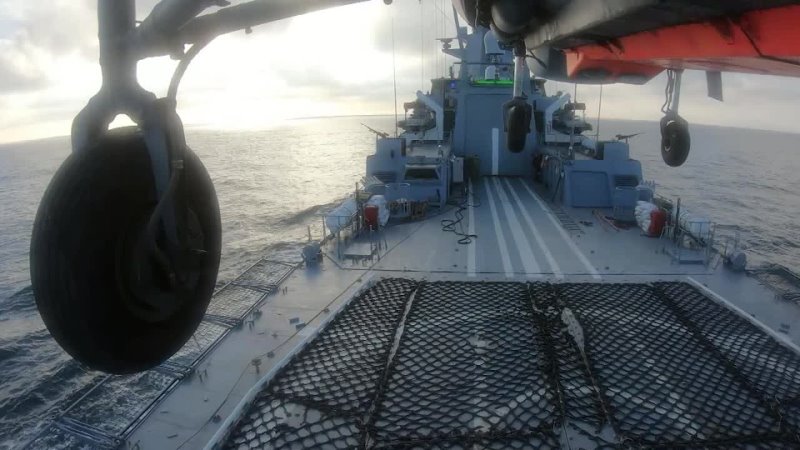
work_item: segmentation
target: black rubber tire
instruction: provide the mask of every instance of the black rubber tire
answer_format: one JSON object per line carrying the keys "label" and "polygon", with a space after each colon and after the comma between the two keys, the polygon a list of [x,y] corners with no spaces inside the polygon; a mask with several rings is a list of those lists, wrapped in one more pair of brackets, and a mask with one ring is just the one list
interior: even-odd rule
{"label": "black rubber tire", "polygon": [[522,152],[525,147],[527,138],[530,128],[530,117],[525,110],[523,106],[514,105],[509,107],[507,115],[507,134],[506,141],[507,147],[511,152],[516,153]]}
{"label": "black rubber tire", "polygon": [[667,116],[662,119],[661,128],[662,135],[661,154],[663,159],[668,166],[675,167],[681,166],[687,159],[690,151],[691,143],[691,139],[687,122],[678,116],[671,117]]}
{"label": "black rubber tire", "polygon": [[170,287],[165,293],[177,304],[169,315],[158,320],[147,320],[132,312],[125,302],[124,283],[120,283],[121,265],[133,263],[121,257],[119,242],[136,227],[144,228],[143,221],[155,207],[155,192],[149,157],[142,136],[135,128],[112,130],[88,151],[69,156],[58,170],[43,196],[34,224],[30,253],[30,266],[33,291],[40,314],[52,336],[75,359],[93,369],[115,374],[135,373],[155,367],[177,352],[188,340],[201,322],[215,287],[221,248],[221,226],[217,197],[205,167],[191,150],[186,149],[184,167],[180,188],[181,197],[196,218],[195,227],[199,226],[200,236],[194,235],[206,253],[195,272],[191,286]]}

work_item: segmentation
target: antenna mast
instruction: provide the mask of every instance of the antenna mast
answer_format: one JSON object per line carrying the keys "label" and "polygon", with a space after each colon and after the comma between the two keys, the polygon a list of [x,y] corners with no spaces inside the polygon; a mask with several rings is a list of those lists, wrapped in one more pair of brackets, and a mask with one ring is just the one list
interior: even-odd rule
{"label": "antenna mast", "polygon": [[424,9],[423,5],[422,0],[419,0],[420,10],[420,74],[420,91],[424,91],[424,27]]}
{"label": "antenna mast", "polygon": [[596,136],[594,140],[599,141],[600,126],[601,110],[602,106],[603,88],[603,84],[600,84],[599,100],[598,105],[598,115],[597,119]]}
{"label": "antenna mast", "polygon": [[393,73],[394,102],[395,130],[395,137],[399,137],[398,130],[398,123],[399,119],[398,117],[397,94],[397,89],[396,66],[395,34],[394,19],[394,12],[392,12],[391,32],[392,40],[392,51]]}

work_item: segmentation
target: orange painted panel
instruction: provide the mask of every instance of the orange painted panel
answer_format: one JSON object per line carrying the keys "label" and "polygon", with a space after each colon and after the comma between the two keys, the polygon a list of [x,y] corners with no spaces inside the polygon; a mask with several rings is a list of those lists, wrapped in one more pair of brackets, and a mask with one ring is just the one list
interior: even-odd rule
{"label": "orange painted panel", "polygon": [[794,5],[749,12],[736,19],[726,19],[668,27],[629,35],[603,45],[586,45],[567,50],[567,69],[570,77],[578,77],[585,71],[603,69],[610,73],[617,74],[623,72],[652,77],[664,68],[683,69],[712,70],[791,76],[800,76],[800,6]]}

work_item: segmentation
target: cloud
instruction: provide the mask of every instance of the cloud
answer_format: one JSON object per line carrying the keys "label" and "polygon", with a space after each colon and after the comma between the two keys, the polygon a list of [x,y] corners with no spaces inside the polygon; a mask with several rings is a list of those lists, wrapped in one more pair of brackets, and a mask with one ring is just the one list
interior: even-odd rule
{"label": "cloud", "polygon": [[[55,78],[66,75],[53,66],[53,62],[66,57],[75,56],[87,63],[96,63],[98,55],[96,0],[51,0],[45,1],[5,0],[0,9],[0,81],[0,92],[22,92],[46,87]],[[159,0],[139,0],[137,4],[137,18],[143,19]]]}
{"label": "cloud", "polygon": [[47,54],[56,55],[62,55],[77,52],[87,58],[97,57],[97,31],[95,7],[96,2],[89,0],[53,0],[44,2],[25,2],[22,8],[24,12],[24,20],[20,22],[18,39],[30,47]]}
{"label": "cloud", "polygon": [[77,51],[88,57],[96,56],[97,40],[97,31],[95,7],[96,2],[89,0],[53,0],[45,2],[33,2],[18,0],[8,0],[2,13],[6,18],[4,25],[4,39],[19,48],[51,55],[70,53]]}
{"label": "cloud", "polygon": [[23,92],[45,88],[53,77],[60,74],[50,71],[52,61],[61,56],[78,52],[85,58],[96,55],[96,26],[91,18],[91,2],[87,0],[35,2],[12,0],[5,4],[2,10],[2,33],[0,39],[0,92],[7,93]]}
{"label": "cloud", "polygon": [[33,62],[28,50],[15,42],[0,40],[0,93],[26,91],[43,87],[47,84],[47,76],[39,66]]}
{"label": "cloud", "polygon": [[[396,65],[399,102],[411,99],[417,89],[429,89],[428,79],[445,73],[453,58],[443,58],[435,38],[455,36],[449,0],[396,0],[391,7],[374,0],[256,27],[251,35],[240,31],[218,38],[194,60],[184,78],[179,95],[179,108],[187,126],[228,127],[259,127],[271,120],[302,116],[390,113],[393,109],[393,52]],[[28,139],[54,133],[67,134],[73,117],[100,86],[97,52],[96,0],[54,0],[50,1],[4,0],[0,5],[0,140]],[[703,73],[686,73],[680,111],[690,122],[789,130],[794,130],[798,108],[793,100],[800,92],[800,82],[795,79],[725,74],[725,104],[707,98]],[[665,80],[661,76],[645,86],[612,85],[604,87],[603,117],[653,120],[659,118]],[[139,78],[144,87],[163,96],[176,63],[163,56],[139,62]],[[600,89],[581,85],[578,90],[579,100],[588,103],[587,115],[596,115]],[[137,19],[144,19],[157,0],[138,0]],[[574,91],[571,84],[548,82],[548,90]]]}
{"label": "cloud", "polygon": [[[800,93],[800,80],[795,78],[727,73],[723,74],[724,102],[708,98],[704,72],[690,71],[684,73],[679,113],[691,123],[796,132],[797,128],[793,118],[800,112],[800,107],[795,100]],[[602,108],[602,117],[618,119],[659,120],[662,116],[661,107],[664,102],[665,75],[661,74],[644,86],[616,85],[607,85],[603,87]],[[587,116],[596,117],[600,94],[599,86],[578,86],[578,100],[587,104]],[[548,94],[560,90],[573,94],[573,84],[547,82]]]}

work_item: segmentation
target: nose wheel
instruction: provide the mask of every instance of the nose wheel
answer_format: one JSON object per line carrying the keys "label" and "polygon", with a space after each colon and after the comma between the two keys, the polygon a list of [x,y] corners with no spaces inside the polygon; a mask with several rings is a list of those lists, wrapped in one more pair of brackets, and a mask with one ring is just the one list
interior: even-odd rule
{"label": "nose wheel", "polygon": [[148,222],[158,203],[150,157],[142,132],[134,128],[110,131],[86,150],[71,154],[59,169],[45,192],[35,220],[30,251],[32,285],[40,314],[52,336],[75,359],[91,368],[117,374],[132,373],[152,368],[167,359],[184,345],[202,320],[215,286],[221,247],[221,229],[218,202],[208,173],[196,155],[188,148],[184,149],[182,174],[173,195],[175,235],[180,236],[176,245],[170,245],[163,228],[149,229]]}

